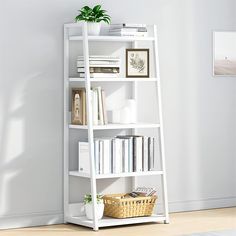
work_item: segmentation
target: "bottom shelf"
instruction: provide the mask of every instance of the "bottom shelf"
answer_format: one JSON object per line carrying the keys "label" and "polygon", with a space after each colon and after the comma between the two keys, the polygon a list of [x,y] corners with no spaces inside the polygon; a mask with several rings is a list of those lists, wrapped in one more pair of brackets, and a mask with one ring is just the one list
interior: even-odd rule
{"label": "bottom shelf", "polygon": [[[161,215],[151,215],[153,216],[143,217],[138,217],[130,218],[120,219],[105,217],[98,221],[98,226],[101,227],[105,227],[122,225],[135,224],[153,222],[163,222],[166,220],[165,216]],[[93,222],[92,220],[88,220],[85,216],[69,216],[71,217],[66,217],[66,221],[69,223],[80,225],[88,227],[93,228]]]}

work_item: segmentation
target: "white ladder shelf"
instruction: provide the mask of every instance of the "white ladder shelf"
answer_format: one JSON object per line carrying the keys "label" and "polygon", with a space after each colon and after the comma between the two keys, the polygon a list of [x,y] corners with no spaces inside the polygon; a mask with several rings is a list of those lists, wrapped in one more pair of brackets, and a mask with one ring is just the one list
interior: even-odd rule
{"label": "white ladder shelf", "polygon": [[[79,23],[65,24],[64,27],[64,223],[71,223],[88,227],[98,230],[101,227],[152,222],[160,222],[169,223],[169,217],[167,191],[165,159],[165,153],[163,129],[161,91],[159,71],[159,63],[157,43],[157,31],[155,25],[149,26],[148,30],[152,31],[150,37],[131,37],[109,36],[88,36],[87,31],[87,22],[83,23]],[[93,126],[91,104],[88,102],[86,103],[88,124],[85,126],[69,125],[69,91],[71,82],[84,82],[86,90],[86,100],[91,101],[90,90],[92,82],[107,82],[111,83],[116,82],[132,82],[133,98],[137,100],[137,83],[140,81],[155,84],[158,102],[159,112],[159,123],[153,124],[146,123],[125,125],[119,124],[111,124],[99,126]],[[81,211],[82,203],[70,203],[69,196],[69,186],[70,176],[90,179],[91,187],[91,191],[93,202],[93,214],[96,215],[96,200],[97,188],[96,183],[97,179],[103,179],[129,177],[133,178],[133,188],[136,184],[136,177],[141,176],[160,176],[163,190],[163,209],[164,211],[162,215],[153,215],[149,217],[141,217],[122,219],[117,219],[105,217],[100,220],[96,219],[92,220],[88,220]],[[93,141],[94,139],[94,131],[99,130],[131,129],[134,134],[138,128],[152,128],[159,129],[161,148],[161,171],[136,172],[116,174],[100,175],[95,174],[94,151]],[[155,77],[142,79],[143,78],[119,78],[115,79],[103,78],[105,79],[97,78],[99,79],[90,78],[89,67],[89,41],[122,42],[131,42],[133,48],[138,47],[137,43],[141,41],[148,41],[153,43],[154,56]],[[69,133],[71,129],[86,130],[89,143],[90,165],[90,175],[82,174],[77,171],[69,171],[69,159],[70,155],[69,148],[69,141],[70,143]],[[85,79],[70,77],[69,68],[69,47],[70,41],[81,41],[83,46],[83,52],[85,63]],[[81,35],[77,36],[71,35],[70,32],[77,29],[81,31]]]}

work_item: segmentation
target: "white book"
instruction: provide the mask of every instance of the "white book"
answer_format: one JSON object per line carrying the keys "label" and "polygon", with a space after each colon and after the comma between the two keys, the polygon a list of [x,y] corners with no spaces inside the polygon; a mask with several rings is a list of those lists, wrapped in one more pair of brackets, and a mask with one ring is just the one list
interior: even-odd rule
{"label": "white book", "polygon": [[[119,77],[119,73],[90,73],[90,77],[93,78],[117,78]],[[79,73],[79,77],[81,78],[85,78],[85,73]]]}
{"label": "white book", "polygon": [[139,24],[135,23],[137,24],[127,23],[119,23],[115,24],[110,24],[110,28],[114,28],[121,27],[119,28],[128,27],[134,28],[143,27],[147,27],[147,25],[145,24]]}
{"label": "white book", "polygon": [[104,125],[103,109],[102,100],[102,98],[101,87],[97,87],[98,95],[98,124],[100,125]]}
{"label": "white book", "polygon": [[[109,56],[103,55],[99,56],[101,55],[90,55],[89,57],[89,61],[118,61],[122,60],[118,57]],[[84,57],[82,56],[78,56],[77,59],[79,61],[83,61],[84,59]]]}
{"label": "white book", "polygon": [[104,123],[104,125],[108,124],[108,120],[106,106],[106,98],[104,90],[101,90],[102,98],[103,113]]}
{"label": "white book", "polygon": [[155,164],[154,152],[155,146],[155,142],[153,141],[155,141],[154,137],[149,137],[149,142],[148,153],[149,151],[148,164],[149,162],[148,167],[149,171],[150,171],[154,170]]}
{"label": "white book", "polygon": [[147,28],[112,28],[114,29],[110,29],[109,32],[123,32],[121,33],[126,32],[147,32]]}
{"label": "white book", "polygon": [[113,162],[112,160],[113,166],[113,170],[112,172],[116,174],[121,173],[122,171],[122,140],[117,138],[114,138],[112,141],[112,156]]}
{"label": "white book", "polygon": [[[105,66],[110,67],[120,67],[120,62],[118,61],[89,61],[89,66],[92,67],[107,67]],[[84,61],[77,61],[77,67],[84,67]]]}
{"label": "white book", "polygon": [[103,147],[103,157],[102,155],[103,161],[103,174],[110,174],[111,172],[111,140],[109,139],[103,139],[101,140]]}
{"label": "white book", "polygon": [[134,171],[139,172],[143,171],[142,170],[142,152],[143,154],[142,147],[142,141],[143,137],[141,136],[134,136]]}
{"label": "white book", "polygon": [[135,36],[140,37],[147,37],[148,35],[148,33],[146,32],[109,32],[109,35],[118,36],[126,36],[137,37]]}
{"label": "white book", "polygon": [[93,125],[98,125],[98,93],[97,89],[93,89],[92,92],[92,99],[93,103],[92,101],[93,115]]}
{"label": "white book", "polygon": [[123,145],[122,144],[123,152],[122,150],[123,157],[123,168],[122,168],[125,173],[129,172],[129,140],[127,139],[122,139],[123,143],[122,141]]}
{"label": "white book", "polygon": [[148,154],[149,156],[148,149],[148,145],[149,137],[145,136],[143,138],[143,164],[142,162],[143,166],[143,171],[146,172],[149,170],[148,165]]}
{"label": "white book", "polygon": [[78,142],[78,171],[82,173],[90,174],[90,165],[89,148],[89,143],[87,142]]}
{"label": "white book", "polygon": [[131,137],[127,140],[129,140],[129,172],[133,172],[133,137]]}
{"label": "white book", "polygon": [[101,140],[97,140],[99,141],[99,174],[103,174],[104,173],[104,169],[103,164],[104,166],[103,160],[104,162],[103,154],[104,150],[103,152],[103,142]]}
{"label": "white book", "polygon": [[95,160],[96,174],[99,174],[100,172],[100,168],[99,164],[100,166],[99,155],[99,140],[94,140],[94,154]]}

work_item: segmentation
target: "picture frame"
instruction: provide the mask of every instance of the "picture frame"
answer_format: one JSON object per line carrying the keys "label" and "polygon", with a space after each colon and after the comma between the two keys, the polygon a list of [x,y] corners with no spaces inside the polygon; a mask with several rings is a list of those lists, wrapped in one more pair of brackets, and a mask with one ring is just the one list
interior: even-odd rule
{"label": "picture frame", "polygon": [[71,115],[71,123],[75,125],[83,125],[86,123],[85,110],[85,89],[83,88],[72,88],[72,96],[71,103],[72,108]]}
{"label": "picture frame", "polygon": [[216,77],[236,77],[236,31],[213,31],[213,38],[212,36],[213,41],[212,46],[213,44],[213,76]]}
{"label": "picture frame", "polygon": [[131,48],[133,49],[126,49],[126,77],[129,78],[135,78],[133,77],[142,78],[149,78],[150,71],[149,66],[149,49],[142,49],[144,48],[135,49]]}

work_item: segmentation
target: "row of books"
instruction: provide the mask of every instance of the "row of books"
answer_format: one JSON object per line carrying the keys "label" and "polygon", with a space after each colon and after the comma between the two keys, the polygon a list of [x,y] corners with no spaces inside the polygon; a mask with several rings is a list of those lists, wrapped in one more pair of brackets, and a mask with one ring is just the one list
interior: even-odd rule
{"label": "row of books", "polygon": [[[86,125],[87,123],[86,96],[86,92],[85,88],[73,88],[72,91],[72,106],[71,119],[71,123],[75,125]],[[95,87],[91,89],[92,104],[93,124],[96,125],[104,125],[108,123],[107,116],[107,114],[105,102],[105,94],[104,90],[101,89],[101,87]]]}
{"label": "row of books", "polygon": [[[89,67],[90,77],[93,78],[97,77],[98,78],[115,78],[119,77],[120,69],[120,58],[111,56],[102,56],[92,55],[90,56],[89,57]],[[84,56],[78,56],[77,61],[77,71],[80,78],[84,78],[85,76]]]}
{"label": "row of books", "polygon": [[[118,136],[114,138],[102,138],[94,140],[94,156],[95,160],[96,174],[109,174],[113,173],[116,174],[120,173],[137,172],[145,172],[154,170],[155,164],[154,151],[155,153],[155,138],[153,137],[142,136],[132,135],[126,135],[122,136]],[[88,142],[78,142],[78,168],[79,172],[86,173],[90,173],[89,145]]]}
{"label": "row of books", "polygon": [[122,23],[124,24],[111,24],[109,30],[109,35],[118,36],[133,36],[148,37],[147,28],[146,24],[128,24]]}

